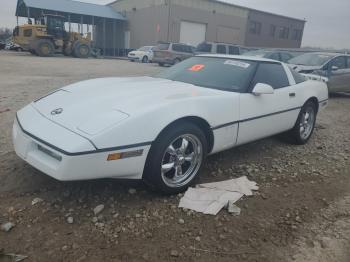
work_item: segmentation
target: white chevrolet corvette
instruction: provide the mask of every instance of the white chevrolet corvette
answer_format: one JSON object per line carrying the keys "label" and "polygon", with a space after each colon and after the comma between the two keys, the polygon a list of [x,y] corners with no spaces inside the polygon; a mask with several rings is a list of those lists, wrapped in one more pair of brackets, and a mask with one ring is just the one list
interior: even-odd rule
{"label": "white chevrolet corvette", "polygon": [[313,132],[318,111],[328,105],[328,92],[326,84],[320,81],[309,81],[281,62],[253,57],[216,55],[204,55],[191,58],[168,69],[155,77],[111,78],[89,80],[65,87],[35,101],[18,112],[13,127],[13,140],[16,153],[29,164],[58,180],[64,181],[103,178],[119,178],[142,179],[148,184],[166,193],[175,193],[185,190],[194,180],[199,173],[207,155],[221,151],[256,140],[287,131],[291,139],[297,144],[306,144]]}

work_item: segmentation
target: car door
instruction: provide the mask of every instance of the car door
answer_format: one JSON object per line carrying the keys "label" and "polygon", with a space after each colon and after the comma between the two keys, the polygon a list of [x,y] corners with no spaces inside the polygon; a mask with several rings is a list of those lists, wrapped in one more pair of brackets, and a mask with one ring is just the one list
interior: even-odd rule
{"label": "car door", "polygon": [[183,50],[183,46],[179,44],[172,44],[172,55],[171,55],[173,60],[174,60],[178,58],[178,59],[182,60]]}
{"label": "car door", "polygon": [[347,65],[347,57],[345,56],[338,56],[330,61],[328,65],[328,69],[329,81],[328,85],[331,92],[339,92],[347,90],[349,90],[350,69]]}
{"label": "car door", "polygon": [[[281,63],[265,62],[260,62],[255,75],[248,91],[240,95],[240,112],[239,131],[237,143],[239,145],[276,134],[286,131],[292,128],[294,125],[300,110],[300,107],[295,82],[291,75]],[[257,83],[268,84],[274,88],[274,94],[253,95],[252,91]]]}
{"label": "car door", "polygon": [[184,45],[183,48],[183,59],[181,60],[184,60],[193,56],[194,55],[194,51],[192,47],[187,45]]}

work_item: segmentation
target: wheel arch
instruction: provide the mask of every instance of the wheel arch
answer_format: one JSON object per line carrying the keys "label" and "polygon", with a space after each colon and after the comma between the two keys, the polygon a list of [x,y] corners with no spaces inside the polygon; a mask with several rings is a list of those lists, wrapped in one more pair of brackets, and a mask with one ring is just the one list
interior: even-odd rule
{"label": "wheel arch", "polygon": [[186,116],[188,117],[183,117],[176,120],[170,123],[165,127],[162,130],[158,135],[155,140],[155,141],[165,132],[169,129],[176,125],[180,124],[182,122],[189,122],[194,124],[200,128],[204,133],[207,139],[208,143],[208,152],[209,154],[212,150],[214,145],[214,135],[212,130],[208,122],[204,119],[200,117],[196,116]]}
{"label": "wheel arch", "polygon": [[320,111],[319,110],[319,99],[318,101],[317,97],[314,96],[310,98],[306,101],[304,105],[309,102],[313,102],[315,104],[316,108],[316,112]]}

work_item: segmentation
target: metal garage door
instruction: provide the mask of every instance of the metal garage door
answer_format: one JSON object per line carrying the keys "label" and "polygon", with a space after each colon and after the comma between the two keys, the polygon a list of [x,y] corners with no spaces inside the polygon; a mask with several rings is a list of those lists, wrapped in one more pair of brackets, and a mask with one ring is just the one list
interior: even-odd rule
{"label": "metal garage door", "polygon": [[181,21],[180,37],[180,41],[181,43],[190,44],[194,46],[196,46],[200,43],[204,41],[205,41],[206,31],[206,24],[196,23],[184,21]]}
{"label": "metal garage door", "polygon": [[219,26],[217,30],[217,41],[220,42],[227,43],[238,44],[240,39],[239,38],[240,34],[240,30],[238,28],[234,28],[226,27]]}

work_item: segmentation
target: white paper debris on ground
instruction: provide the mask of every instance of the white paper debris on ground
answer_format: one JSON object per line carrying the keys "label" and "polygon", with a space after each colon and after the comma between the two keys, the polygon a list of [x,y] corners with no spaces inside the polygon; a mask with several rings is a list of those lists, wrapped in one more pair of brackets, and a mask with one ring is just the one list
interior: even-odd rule
{"label": "white paper debris on ground", "polygon": [[239,178],[220,182],[203,184],[199,185],[195,188],[189,188],[185,194],[180,200],[179,207],[189,209],[206,214],[217,215],[221,209],[228,205],[228,201],[232,205],[245,195],[249,196],[253,195],[253,191],[259,189],[256,183],[249,180],[246,176]]}

